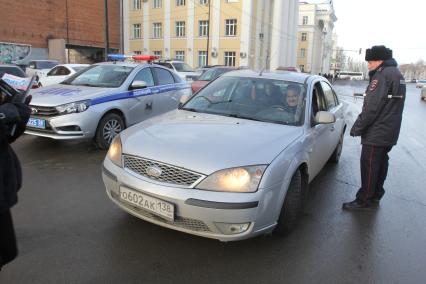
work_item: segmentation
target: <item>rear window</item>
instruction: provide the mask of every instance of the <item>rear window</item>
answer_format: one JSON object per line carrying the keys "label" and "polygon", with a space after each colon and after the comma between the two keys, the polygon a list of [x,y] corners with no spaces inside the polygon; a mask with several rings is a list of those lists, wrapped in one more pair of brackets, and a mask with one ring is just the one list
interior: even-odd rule
{"label": "rear window", "polygon": [[23,78],[27,76],[26,75],[19,67],[14,67],[10,66],[12,67],[0,67],[0,76],[3,76],[3,74],[7,73],[15,76]]}
{"label": "rear window", "polygon": [[158,85],[174,84],[175,83],[174,78],[170,72],[164,69],[160,68],[153,68],[153,70],[156,75],[158,81]]}
{"label": "rear window", "polygon": [[40,61],[36,63],[37,65],[37,69],[50,69],[56,66],[57,64],[58,66],[58,62],[54,61]]}

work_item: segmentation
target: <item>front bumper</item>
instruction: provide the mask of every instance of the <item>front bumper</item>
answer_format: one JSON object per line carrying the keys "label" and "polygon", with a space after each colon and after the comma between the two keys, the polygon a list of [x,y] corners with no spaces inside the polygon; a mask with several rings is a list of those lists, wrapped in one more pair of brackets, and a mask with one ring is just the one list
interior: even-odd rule
{"label": "front bumper", "polygon": [[[235,241],[249,238],[272,231],[276,224],[275,222],[265,223],[265,217],[272,206],[267,206],[273,199],[272,190],[259,190],[254,193],[235,193],[213,192],[188,188],[173,187],[147,181],[130,173],[126,170],[118,167],[106,157],[103,168],[103,179],[107,193],[111,200],[121,208],[131,214],[139,218],[161,226],[191,234],[223,241]],[[174,204],[175,208],[175,217],[173,221],[169,220],[137,207],[120,199],[120,187],[126,187],[158,199]],[[223,233],[219,227],[220,223],[231,224],[238,224],[249,223],[248,230],[235,234]],[[239,201],[235,200],[236,195]]]}
{"label": "front bumper", "polygon": [[100,118],[98,113],[88,110],[84,112],[49,117],[32,115],[31,118],[41,119],[45,120],[46,129],[41,129],[27,126],[25,133],[27,134],[61,140],[84,139],[92,139],[95,135],[97,126]]}

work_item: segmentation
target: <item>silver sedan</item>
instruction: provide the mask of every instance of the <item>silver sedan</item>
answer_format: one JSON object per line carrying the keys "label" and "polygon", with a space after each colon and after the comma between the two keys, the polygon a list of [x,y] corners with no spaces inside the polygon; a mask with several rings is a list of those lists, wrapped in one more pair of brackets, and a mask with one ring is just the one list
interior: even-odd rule
{"label": "silver sedan", "polygon": [[308,185],[328,161],[338,162],[341,153],[345,128],[342,105],[328,82],[322,77],[290,72],[270,73],[261,73],[246,70],[229,72],[211,83],[194,95],[177,110],[143,122],[124,131],[113,141],[103,165],[103,179],[107,193],[113,202],[126,211],[144,220],[169,228],[196,235],[226,241],[240,240],[273,231],[286,234],[294,227],[308,189]]}

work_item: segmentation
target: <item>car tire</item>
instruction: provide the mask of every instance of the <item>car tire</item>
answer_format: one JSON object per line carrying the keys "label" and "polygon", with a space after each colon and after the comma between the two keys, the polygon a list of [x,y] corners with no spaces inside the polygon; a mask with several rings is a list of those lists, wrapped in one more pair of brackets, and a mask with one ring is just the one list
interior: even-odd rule
{"label": "car tire", "polygon": [[277,233],[281,235],[288,234],[294,227],[296,223],[302,208],[304,193],[303,195],[302,176],[300,170],[297,170],[294,174],[290,182],[289,187],[282,206],[280,214],[275,231]]}
{"label": "car tire", "polygon": [[96,146],[100,149],[108,149],[114,137],[125,128],[124,120],[119,114],[115,113],[107,113],[100,121],[98,125],[94,141]]}
{"label": "car tire", "polygon": [[343,147],[344,133],[342,133],[338,143],[334,151],[329,160],[329,162],[334,163],[338,163],[340,158]]}

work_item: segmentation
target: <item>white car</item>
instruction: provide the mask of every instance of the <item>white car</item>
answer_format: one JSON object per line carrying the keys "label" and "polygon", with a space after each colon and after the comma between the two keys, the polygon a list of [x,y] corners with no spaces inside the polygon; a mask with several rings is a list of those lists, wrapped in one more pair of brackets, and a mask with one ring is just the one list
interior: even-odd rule
{"label": "white car", "polygon": [[197,79],[201,74],[201,72],[194,71],[192,67],[185,63],[186,62],[175,60],[158,60],[160,61],[155,61],[156,64],[163,66],[170,69],[174,71],[184,80],[189,81],[193,81]]}
{"label": "white car", "polygon": [[73,75],[79,71],[84,69],[89,66],[91,65],[87,64],[62,64],[54,67],[44,76],[39,78],[39,85],[40,87],[45,86],[47,86],[60,83],[69,77]]}
{"label": "white car", "polygon": [[418,80],[416,86],[416,88],[424,88],[422,87],[426,86],[426,80]]}
{"label": "white car", "polygon": [[59,62],[55,60],[33,60],[32,62],[31,60],[25,70],[26,74],[30,77],[32,76],[36,76],[37,80],[41,77],[45,76],[49,71],[51,69],[57,65],[59,64]]}

